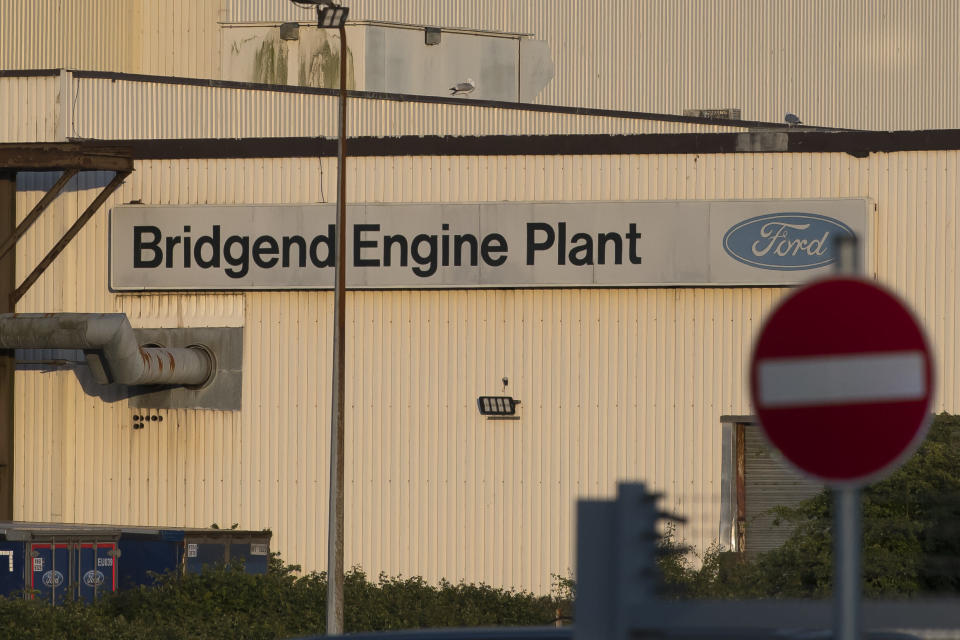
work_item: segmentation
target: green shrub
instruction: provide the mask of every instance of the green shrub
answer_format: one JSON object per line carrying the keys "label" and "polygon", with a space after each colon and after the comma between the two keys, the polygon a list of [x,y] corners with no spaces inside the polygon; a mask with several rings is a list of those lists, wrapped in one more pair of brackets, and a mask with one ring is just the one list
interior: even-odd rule
{"label": "green shrub", "polygon": [[[888,597],[922,595],[955,595],[960,593],[960,436],[960,417],[943,413],[934,418],[926,439],[917,452],[890,476],[865,488],[862,493],[863,566],[863,593],[868,597]],[[662,544],[666,551],[660,563],[672,593],[684,597],[739,598],[771,597],[786,598],[829,596],[832,590],[833,559],[832,520],[833,501],[830,492],[824,491],[794,508],[778,508],[777,517],[797,525],[783,546],[749,559],[723,553],[718,546],[706,551],[698,568],[687,562],[686,554],[669,553],[676,545],[669,536]]]}
{"label": "green shrub", "polygon": [[[0,638],[12,640],[46,640],[104,638],[123,640],[216,640],[221,639],[262,640],[325,632],[327,582],[324,572],[297,576],[298,567],[283,564],[274,558],[266,575],[248,575],[238,566],[212,568],[200,574],[159,576],[156,585],[110,594],[94,604],[68,603],[54,608],[47,602],[0,598]],[[483,585],[442,582],[436,587],[415,576],[411,578],[380,576],[376,582],[369,580],[362,570],[354,568],[345,575],[345,631],[350,632],[435,627],[505,625],[539,625],[553,623],[558,609],[570,612],[571,582],[548,597]]]}

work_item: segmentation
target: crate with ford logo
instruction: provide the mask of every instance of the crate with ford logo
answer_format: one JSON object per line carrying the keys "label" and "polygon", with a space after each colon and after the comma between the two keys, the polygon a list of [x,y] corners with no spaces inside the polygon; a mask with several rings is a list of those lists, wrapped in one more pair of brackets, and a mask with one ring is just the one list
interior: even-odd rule
{"label": "crate with ford logo", "polygon": [[0,522],[0,595],[47,599],[54,603],[69,600],[95,600],[104,593],[154,583],[155,575],[169,572],[198,573],[205,567],[241,561],[247,573],[260,574],[267,572],[271,531],[253,531],[209,529],[169,529],[49,523]]}

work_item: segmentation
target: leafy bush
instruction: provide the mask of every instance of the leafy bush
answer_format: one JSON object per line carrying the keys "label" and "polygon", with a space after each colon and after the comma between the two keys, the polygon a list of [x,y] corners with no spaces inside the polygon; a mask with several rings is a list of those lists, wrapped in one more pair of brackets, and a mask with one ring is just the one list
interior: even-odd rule
{"label": "leafy bush", "polygon": [[[864,595],[871,597],[886,597],[922,594],[960,594],[960,417],[943,414],[936,416],[925,441],[913,457],[889,477],[864,489],[862,497]],[[724,553],[718,545],[706,551],[698,568],[688,561],[685,554],[669,553],[676,545],[668,535],[662,546],[666,551],[660,563],[666,582],[674,594],[687,597],[738,598],[769,597],[827,597],[832,589],[833,557],[831,528],[833,499],[827,490],[793,509],[778,508],[778,518],[796,524],[796,529],[782,546],[750,560],[734,554]]]}
{"label": "leafy bush", "polygon": [[[54,608],[46,602],[0,598],[0,638],[12,640],[56,640],[78,638],[106,638],[122,640],[239,639],[270,639],[325,632],[327,582],[324,572],[297,576],[298,567],[274,560],[266,575],[248,575],[239,566],[217,567],[201,574],[160,576],[156,585],[111,594],[94,604],[68,603]],[[409,578],[380,576],[376,582],[370,581],[361,569],[355,568],[345,575],[345,630],[349,632],[434,627],[503,625],[541,625],[553,622],[558,609],[571,610],[569,579],[564,592],[560,581],[556,595],[542,596],[484,585],[442,582],[436,587],[417,577]]]}

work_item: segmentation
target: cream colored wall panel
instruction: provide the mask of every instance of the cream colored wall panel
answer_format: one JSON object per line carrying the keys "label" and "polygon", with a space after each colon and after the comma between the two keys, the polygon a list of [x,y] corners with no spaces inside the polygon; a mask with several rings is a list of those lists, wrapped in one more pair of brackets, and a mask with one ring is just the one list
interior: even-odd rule
{"label": "cream colored wall panel", "polygon": [[[960,128],[960,116],[951,105],[960,81],[960,57],[955,34],[960,28],[960,5],[949,0],[926,1],[920,10],[910,0],[807,0],[792,3],[710,0],[609,0],[588,6],[567,0],[494,0],[487,3],[373,0],[351,5],[351,18],[526,33],[549,42],[557,74],[538,97],[540,103],[678,114],[688,108],[740,108],[745,119],[781,121],[785,112],[794,111],[808,124],[873,129]],[[77,68],[220,79],[220,22],[315,21],[314,14],[285,1],[245,0],[71,0],[12,0],[0,6],[0,68]]]}
{"label": "cream colored wall panel", "polygon": [[77,68],[134,71],[138,68],[134,57],[139,29],[133,28],[133,17],[141,0],[8,0],[0,5],[0,69]]}
{"label": "cream colored wall panel", "polygon": [[219,23],[221,0],[139,0],[138,26],[144,33],[141,47],[142,63],[140,73],[171,76],[182,76],[198,78],[220,78],[220,52],[221,40]]}
{"label": "cream colored wall panel", "polygon": [[[371,20],[440,26],[444,27],[529,34],[548,41],[556,70],[556,77],[537,98],[539,103],[637,110],[641,78],[641,64],[637,34],[640,30],[640,3],[624,0],[592,3],[588,6],[568,1],[542,0],[495,0],[491,2],[428,2],[420,0],[400,3],[375,0],[351,3],[351,20]],[[315,14],[289,3],[272,4],[248,0],[227,0],[225,8],[225,22],[248,22],[298,20],[308,23],[315,20]]]}
{"label": "cream colored wall panel", "polygon": [[[374,571],[422,575],[432,580],[453,576],[548,589],[551,574],[571,569],[573,504],[577,495],[609,495],[616,478],[642,478],[668,493],[668,506],[698,517],[692,527],[700,539],[713,540],[718,516],[717,497],[708,486],[719,479],[719,414],[698,425],[692,389],[713,387],[714,371],[690,366],[700,350],[721,352],[718,360],[743,361],[749,337],[736,342],[737,349],[692,339],[690,326],[702,318],[695,313],[712,290],[646,290],[452,291],[358,292],[350,296],[348,340],[347,531],[347,562]],[[297,516],[287,521],[274,505],[278,484],[292,486],[287,472],[304,454],[320,461],[291,483],[312,490],[293,503],[324,505],[328,385],[316,382],[329,368],[330,294],[250,293],[248,330],[251,351],[269,353],[273,362],[251,367],[264,377],[251,379],[251,434],[253,503],[266,515],[250,525],[273,527],[281,550],[307,546],[306,566],[323,566],[323,521],[302,529]],[[300,390],[284,384],[284,372],[272,364],[295,361],[309,391],[319,385],[320,420],[277,416],[282,430],[267,440],[258,426],[274,418],[275,405],[295,407]],[[475,414],[476,395],[500,392],[502,376],[509,377],[508,391],[523,400],[521,421],[486,421]],[[654,415],[647,421],[613,420],[623,403],[629,410],[653,405]],[[704,321],[734,326],[745,309],[736,304],[715,320],[708,311]],[[749,289],[750,305],[767,310],[774,293]],[[285,444],[304,433],[315,435],[309,452]],[[649,352],[631,350],[641,335],[648,341]],[[737,403],[720,412],[744,410],[742,389]],[[322,328],[316,335],[302,336],[302,326]],[[282,533],[295,523],[299,533]],[[321,301],[305,307],[304,297]]]}
{"label": "cream colored wall panel", "polygon": [[[960,114],[952,106],[960,75],[960,48],[954,36],[960,28],[960,5],[949,0],[933,0],[919,5],[909,0],[804,0],[790,3],[761,0],[609,0],[587,4],[568,0],[494,0],[487,2],[456,2],[368,0],[351,4],[351,19],[389,21],[447,27],[527,33],[549,43],[557,75],[536,99],[541,103],[679,114],[690,108],[740,108],[745,119],[779,122],[791,110],[809,124],[874,129],[960,128]],[[273,4],[250,0],[226,0],[225,17],[227,22],[298,20],[310,23],[312,14],[289,3]]]}
{"label": "cream colored wall panel", "polygon": [[[107,139],[285,137],[310,136],[337,137],[338,99],[336,95],[322,95],[300,91],[279,91],[217,87],[138,80],[87,78],[75,78],[68,129],[74,137]],[[348,135],[383,137],[405,135],[502,135],[604,133],[614,134],[743,131],[742,128],[589,115],[546,113],[474,106],[467,103],[454,105],[355,98],[348,101]]]}
{"label": "cream colored wall panel", "polygon": [[62,68],[209,78],[218,78],[220,70],[220,0],[17,0],[7,0],[0,4],[0,69]]}
{"label": "cream colored wall panel", "polygon": [[116,310],[126,314],[134,328],[163,328],[244,326],[244,297],[242,293],[201,293],[192,295],[147,293],[142,295],[128,294],[116,297]]}
{"label": "cream colored wall panel", "polygon": [[[106,301],[106,281],[97,278],[97,268],[106,273],[106,225],[104,216],[97,214],[54,262],[21,302],[29,308],[84,311],[104,308]],[[65,189],[17,244],[16,268],[18,280],[22,281],[42,259],[94,198],[98,190],[110,180],[110,173],[82,172],[69,181]],[[18,176],[17,211],[18,219],[22,219],[59,177],[59,172],[20,172]],[[68,287],[63,282],[78,279]]]}
{"label": "cream colored wall panel", "polygon": [[[28,426],[17,431],[15,445],[22,454],[14,471],[19,485],[14,516],[18,519],[70,522],[137,523],[146,525],[207,526],[213,521],[224,522],[238,511],[230,507],[230,497],[236,497],[234,471],[241,464],[233,448],[238,439],[234,412],[160,411],[165,421],[134,431],[131,412],[124,401],[105,403],[86,395],[80,387],[77,378],[88,373],[76,365],[40,375],[29,371],[18,371],[15,381],[18,397],[38,402],[25,401],[17,406],[17,422]],[[47,364],[47,370],[58,368]]]}
{"label": "cream colored wall panel", "polygon": [[[369,572],[484,581],[546,592],[553,574],[573,568],[573,510],[576,497],[610,495],[617,479],[643,479],[665,494],[665,506],[690,518],[679,534],[702,549],[718,536],[721,462],[719,415],[750,413],[745,384],[748,352],[759,325],[784,289],[680,289],[400,291],[361,291],[348,296],[347,355],[347,565],[358,564]],[[17,309],[21,311],[123,310],[144,324],[244,324],[244,369],[242,412],[169,411],[159,429],[133,431],[125,402],[105,402],[84,392],[78,380],[82,366],[17,373],[17,518],[203,526],[214,523],[273,528],[283,558],[312,570],[325,568],[331,294],[314,291],[225,294],[109,294],[106,285],[106,226],[102,211],[75,244],[84,251],[65,252]],[[449,201],[559,199],[681,199],[867,197],[877,203],[876,255],[879,279],[907,297],[923,321],[939,354],[936,410],[960,411],[953,371],[958,364],[956,274],[958,151],[877,154],[861,159],[844,154],[799,154],[354,158],[348,166],[348,198],[352,201]],[[140,199],[149,204],[316,201],[334,196],[335,163],[332,159],[142,161],[112,203]],[[18,273],[35,261],[109,176],[95,175],[67,189],[20,251]],[[475,413],[476,396],[501,391],[503,376],[522,403],[519,421],[485,421]],[[55,174],[21,177],[18,209],[25,211]],[[90,458],[102,467],[92,476]]]}
{"label": "cream colored wall panel", "polygon": [[61,85],[60,77],[55,76],[36,76],[32,77],[0,77],[0,142],[35,142],[56,140],[58,136],[57,127],[60,105],[58,98]]}

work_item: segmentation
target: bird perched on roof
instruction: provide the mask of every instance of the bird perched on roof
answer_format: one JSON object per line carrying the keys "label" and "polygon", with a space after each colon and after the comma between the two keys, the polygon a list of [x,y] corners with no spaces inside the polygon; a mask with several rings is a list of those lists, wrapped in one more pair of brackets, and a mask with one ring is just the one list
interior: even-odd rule
{"label": "bird perched on roof", "polygon": [[801,125],[803,123],[798,116],[792,113],[786,113],[784,120],[790,125],[793,126]]}
{"label": "bird perched on roof", "polygon": [[472,78],[468,78],[465,82],[459,82],[450,87],[451,95],[466,95],[471,93],[475,90],[476,86]]}

